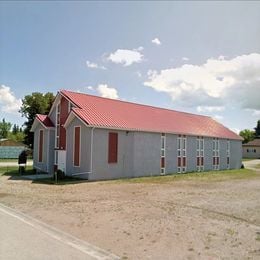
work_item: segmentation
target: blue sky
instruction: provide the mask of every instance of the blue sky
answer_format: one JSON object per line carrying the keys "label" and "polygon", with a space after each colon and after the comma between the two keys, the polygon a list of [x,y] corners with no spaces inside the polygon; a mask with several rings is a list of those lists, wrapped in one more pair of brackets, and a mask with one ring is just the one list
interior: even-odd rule
{"label": "blue sky", "polygon": [[17,111],[23,97],[35,91],[56,93],[61,88],[114,98],[211,116],[233,130],[252,129],[260,117],[260,2],[106,2],[50,2],[5,2],[1,1],[0,6],[0,120],[4,117],[10,122],[22,124],[25,120]]}

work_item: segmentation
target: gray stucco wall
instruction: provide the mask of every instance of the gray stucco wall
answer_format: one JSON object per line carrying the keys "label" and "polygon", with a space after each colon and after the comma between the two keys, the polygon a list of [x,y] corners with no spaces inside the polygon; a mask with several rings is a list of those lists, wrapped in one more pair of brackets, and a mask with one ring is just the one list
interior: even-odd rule
{"label": "gray stucco wall", "polygon": [[[66,175],[70,176],[74,174],[79,174],[78,177],[87,178],[88,178],[88,173],[90,170],[90,158],[91,136],[91,129],[86,127],[81,121],[76,118],[75,118],[66,130],[67,143],[66,156]],[[81,127],[80,134],[80,167],[74,166],[73,158],[74,160],[73,153],[74,147],[73,143],[74,135],[74,128],[75,126],[79,126]]]}
{"label": "gray stucco wall", "polygon": [[230,169],[237,169],[241,168],[242,154],[242,142],[237,140],[234,140],[230,141]]}
{"label": "gray stucco wall", "polygon": [[243,146],[243,158],[251,158],[260,159],[260,147],[254,146]]}
{"label": "gray stucco wall", "polygon": [[[53,171],[54,150],[54,131],[49,129],[45,129],[44,127],[39,124],[36,128],[34,132],[34,139],[33,160],[33,166],[36,170],[45,172],[49,172],[52,173]],[[39,140],[39,134],[40,130],[43,130],[43,158],[42,162],[38,162]]]}
{"label": "gray stucco wall", "polygon": [[[89,173],[81,176],[90,180],[112,179],[124,177],[134,177],[143,176],[160,175],[161,165],[161,133],[156,133],[136,132],[116,130],[101,129],[95,128],[93,132],[93,142],[92,173],[90,168],[91,162],[91,134],[92,130],[84,125],[78,119],[74,119],[69,126],[67,130],[67,162],[66,171],[69,176],[76,173]],[[171,134],[166,134],[166,148],[165,152],[166,156],[165,161],[166,174],[177,173],[177,135]],[[196,171],[196,136],[187,136],[187,172]],[[241,165],[242,151],[241,141],[230,140],[230,169],[240,168]],[[80,167],[73,167],[73,136],[74,126],[81,126],[81,144]],[[108,163],[108,136],[109,132],[114,132],[118,133],[118,163]],[[213,139],[208,137],[204,137],[204,170],[209,171],[213,169]],[[227,139],[219,139],[220,169],[227,169]]]}

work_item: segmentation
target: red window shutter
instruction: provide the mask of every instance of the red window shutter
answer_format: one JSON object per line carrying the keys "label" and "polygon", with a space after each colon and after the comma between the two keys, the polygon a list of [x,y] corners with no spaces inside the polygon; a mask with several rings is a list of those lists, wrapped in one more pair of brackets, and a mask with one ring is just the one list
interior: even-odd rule
{"label": "red window shutter", "polygon": [[181,157],[178,157],[178,167],[181,167]]}
{"label": "red window shutter", "polygon": [[227,163],[228,165],[230,160],[228,156],[227,158]]}
{"label": "red window shutter", "polygon": [[200,157],[197,157],[197,166],[201,165],[200,164]]}
{"label": "red window shutter", "polygon": [[80,127],[75,127],[74,130],[74,166],[80,166]]}
{"label": "red window shutter", "polygon": [[183,166],[186,167],[186,157],[181,158],[183,159]]}
{"label": "red window shutter", "polygon": [[39,133],[39,149],[38,147],[39,151],[38,156],[39,156],[38,161],[41,162],[43,161],[43,130],[40,130]]}
{"label": "red window shutter", "polygon": [[108,138],[108,163],[117,163],[118,151],[118,133],[114,133],[110,132]]}
{"label": "red window shutter", "polygon": [[201,164],[203,167],[204,163],[204,157],[201,157]]}
{"label": "red window shutter", "polygon": [[165,168],[165,158],[163,156],[161,159],[161,168]]}
{"label": "red window shutter", "polygon": [[217,157],[217,165],[219,165],[219,157]]}

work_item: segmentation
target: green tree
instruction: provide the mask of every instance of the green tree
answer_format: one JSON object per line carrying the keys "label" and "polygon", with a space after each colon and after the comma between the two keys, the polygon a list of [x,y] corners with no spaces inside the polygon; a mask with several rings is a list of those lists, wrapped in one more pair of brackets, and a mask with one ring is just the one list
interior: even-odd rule
{"label": "green tree", "polygon": [[2,122],[0,122],[0,139],[7,138],[12,125],[11,124],[11,123],[5,121],[5,120],[3,117]]}
{"label": "green tree", "polygon": [[243,143],[248,143],[248,142],[253,140],[254,139],[254,135],[255,135],[254,131],[252,131],[248,129],[243,129],[245,130],[240,131],[239,135],[244,138]]}
{"label": "green tree", "polygon": [[19,131],[19,126],[15,124],[14,123],[12,130],[12,134],[16,135]]}
{"label": "green tree", "polygon": [[24,142],[31,147],[33,146],[33,135],[30,131],[32,125],[36,114],[48,114],[55,97],[54,97],[53,93],[47,92],[49,93],[44,94],[39,92],[35,92],[30,95],[26,95],[22,101],[22,105],[20,111],[19,111],[22,115],[23,116],[27,118],[27,121],[24,123],[25,127],[24,131],[25,137],[25,138]]}
{"label": "green tree", "polygon": [[253,129],[255,129],[255,136],[256,138],[260,138],[260,120],[257,121],[257,126]]}

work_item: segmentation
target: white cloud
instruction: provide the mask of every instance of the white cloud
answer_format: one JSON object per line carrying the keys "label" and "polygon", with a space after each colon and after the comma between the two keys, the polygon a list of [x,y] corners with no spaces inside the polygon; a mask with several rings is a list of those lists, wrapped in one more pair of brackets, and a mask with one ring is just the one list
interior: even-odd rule
{"label": "white cloud", "polygon": [[240,130],[237,128],[230,128],[231,130],[232,131],[236,133],[237,134],[239,134]]}
{"label": "white cloud", "polygon": [[223,106],[197,106],[197,108],[196,108],[198,112],[220,112],[225,110],[225,107]]}
{"label": "white cloud", "polygon": [[107,59],[113,62],[118,64],[122,64],[125,66],[129,66],[133,64],[134,63],[140,63],[143,59],[143,55],[140,51],[140,50],[135,49],[133,50],[123,49],[119,49],[112,53],[110,54]]}
{"label": "white cloud", "polygon": [[17,99],[9,86],[1,85],[0,88],[0,101],[1,111],[3,112],[10,113],[14,113],[12,114],[18,113],[19,110],[22,104],[22,103],[21,99]]}
{"label": "white cloud", "polygon": [[252,113],[252,116],[260,116],[260,110],[252,109],[246,109],[246,111],[248,111]]}
{"label": "white cloud", "polygon": [[85,88],[92,91],[93,89],[94,91],[94,87],[92,86],[89,86],[85,87]]}
{"label": "white cloud", "polygon": [[189,58],[185,57],[182,57],[182,60],[185,61],[189,61]]}
{"label": "white cloud", "polygon": [[139,71],[136,72],[136,73],[139,78],[141,78],[142,77],[142,73]]}
{"label": "white cloud", "polygon": [[154,38],[151,42],[155,44],[156,45],[161,45],[161,40],[160,42],[159,38]]}
{"label": "white cloud", "polygon": [[108,85],[106,84],[99,84],[96,90],[97,90],[98,93],[103,97],[114,99],[119,99],[119,97],[116,89],[112,87],[108,87]]}
{"label": "white cloud", "polygon": [[218,121],[221,121],[223,118],[223,116],[219,115],[214,115],[213,118]]}
{"label": "white cloud", "polygon": [[86,66],[89,68],[94,69],[101,69],[106,70],[106,67],[98,65],[99,64],[93,63],[87,60],[86,62]]}
{"label": "white cloud", "polygon": [[188,106],[222,106],[227,103],[228,104],[236,105],[242,108],[246,108],[260,110],[260,54],[256,53],[238,56],[230,60],[222,59],[208,59],[203,65],[196,65],[186,64],[180,67],[167,69],[159,71],[148,71],[148,79],[143,85],[150,87],[159,92],[164,92],[170,95],[173,101]]}

